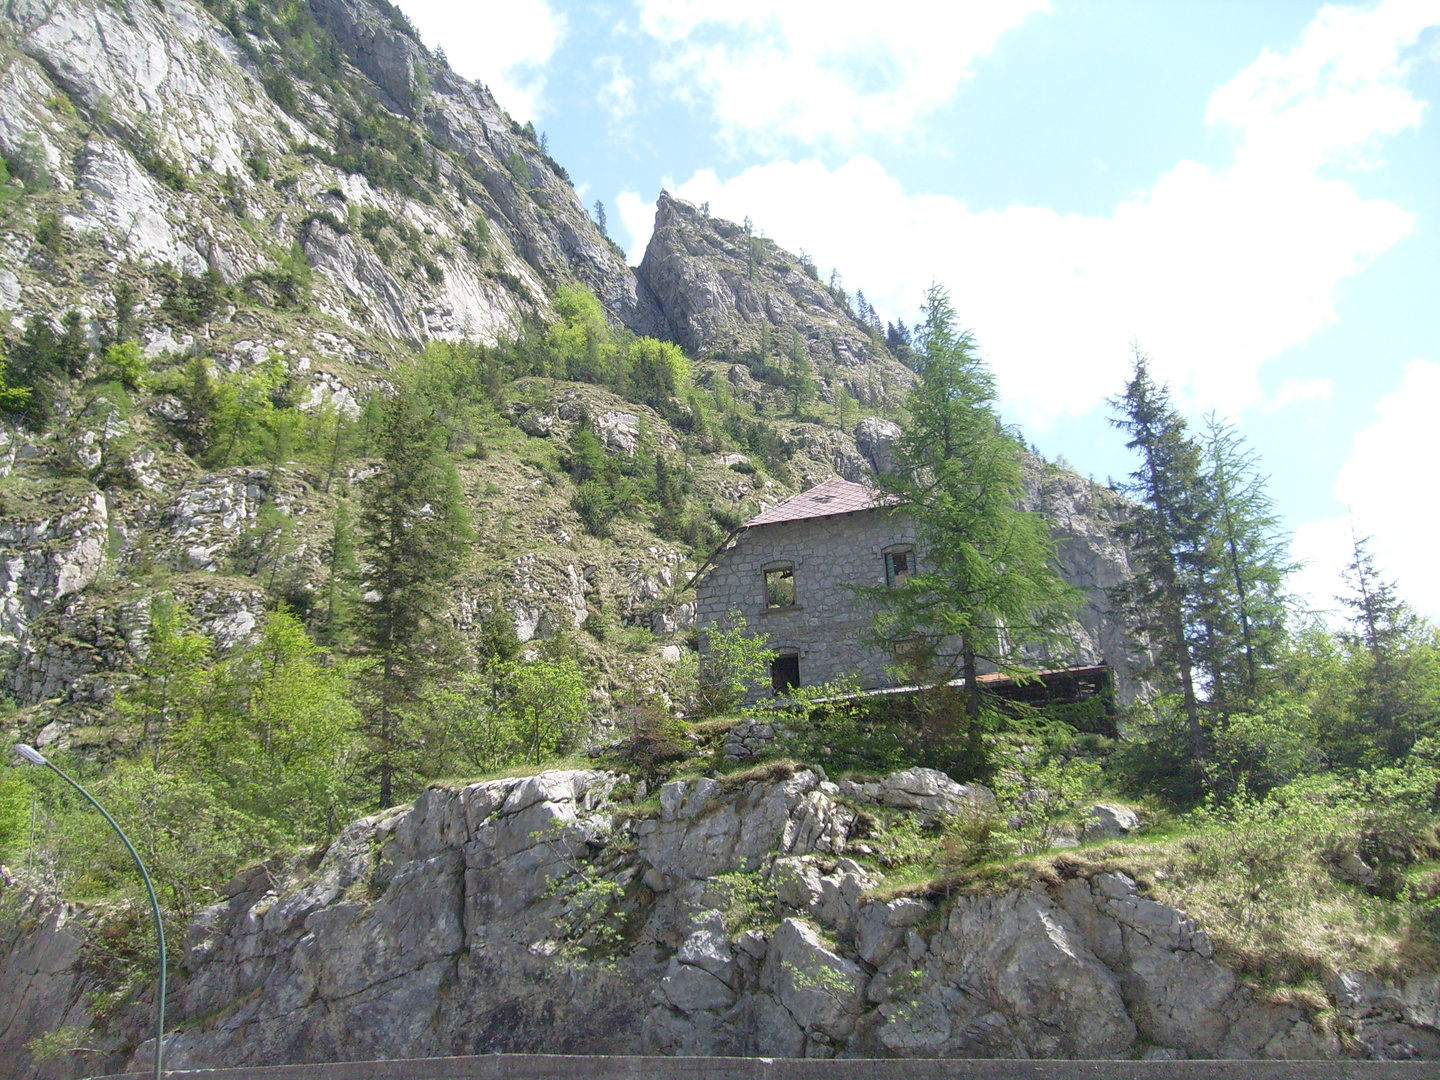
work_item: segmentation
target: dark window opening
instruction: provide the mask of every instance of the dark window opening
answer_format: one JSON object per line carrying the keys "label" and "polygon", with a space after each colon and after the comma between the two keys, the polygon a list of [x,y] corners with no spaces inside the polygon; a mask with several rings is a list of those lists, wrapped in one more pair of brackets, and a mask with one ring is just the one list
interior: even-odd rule
{"label": "dark window opening", "polygon": [[887,586],[897,587],[903,584],[914,571],[914,560],[913,551],[903,550],[885,554],[885,566]]}
{"label": "dark window opening", "polygon": [[786,568],[765,571],[766,606],[770,608],[794,606],[795,602],[795,586],[793,569]]}
{"label": "dark window opening", "polygon": [[799,659],[797,655],[784,655],[773,658],[770,667],[773,691],[777,694],[786,694],[789,690],[800,687]]}

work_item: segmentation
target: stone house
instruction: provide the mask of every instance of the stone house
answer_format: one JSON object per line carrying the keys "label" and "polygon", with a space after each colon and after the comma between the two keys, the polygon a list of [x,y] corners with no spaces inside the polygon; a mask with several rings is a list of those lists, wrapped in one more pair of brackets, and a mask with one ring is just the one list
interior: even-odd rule
{"label": "stone house", "polygon": [[[724,625],[733,611],[743,617],[750,633],[764,634],[776,655],[770,670],[773,691],[849,679],[865,691],[896,686],[894,654],[871,641],[875,604],[857,593],[857,587],[896,585],[920,565],[913,522],[877,490],[835,477],[780,503],[748,521],[696,580],[696,617],[703,660],[709,627]],[[1113,570],[1094,541],[1077,545],[1074,537],[1061,537],[1066,549],[1061,572],[1088,597],[1075,625],[1075,653],[1049,670],[1027,689],[998,674],[981,675],[1001,695],[1024,700],[1077,700],[1112,686],[1123,702],[1133,698],[1136,686],[1125,662],[1124,632],[1109,616],[1095,568]],[[1067,517],[1072,532],[1080,514]],[[1109,654],[1121,661],[1112,668]]]}
{"label": "stone house", "polygon": [[732,611],[742,615],[750,632],[766,634],[776,655],[771,672],[773,689],[819,684],[849,677],[865,689],[891,685],[893,657],[870,642],[873,608],[856,595],[855,587],[896,583],[915,568],[915,533],[908,517],[889,508],[886,498],[863,485],[835,478],[788,499],[751,519],[696,582],[697,617],[703,655],[707,628],[724,622]]}

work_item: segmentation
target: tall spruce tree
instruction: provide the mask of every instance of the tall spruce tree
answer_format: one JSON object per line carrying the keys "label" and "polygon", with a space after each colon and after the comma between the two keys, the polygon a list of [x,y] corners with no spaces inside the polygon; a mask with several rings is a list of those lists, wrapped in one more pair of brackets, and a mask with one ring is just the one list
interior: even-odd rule
{"label": "tall spruce tree", "polygon": [[1170,403],[1168,388],[1152,381],[1148,358],[1135,349],[1134,370],[1122,396],[1110,402],[1119,412],[1110,422],[1129,436],[1126,447],[1139,453],[1141,462],[1122,489],[1139,503],[1121,530],[1130,547],[1134,576],[1112,591],[1112,600],[1133,629],[1145,637],[1157,655],[1154,675],[1180,693],[1184,707],[1191,755],[1197,762],[1209,756],[1201,720],[1196,672],[1206,573],[1211,565],[1211,517],[1200,446],[1188,435],[1186,422]]}
{"label": "tall spruce tree", "polygon": [[1369,549],[1369,538],[1352,534],[1352,556],[1342,575],[1350,591],[1339,599],[1349,611],[1352,629],[1347,642],[1359,662],[1352,730],[1339,755],[1355,765],[1403,758],[1417,738],[1440,729],[1440,704],[1433,674],[1424,670],[1434,664],[1436,649],[1435,634],[1399,596],[1395,582],[1383,579]]}
{"label": "tall spruce tree", "polygon": [[872,591],[885,604],[874,625],[877,639],[903,653],[937,683],[960,673],[965,679],[965,707],[971,739],[978,739],[983,691],[977,677],[983,661],[1014,675],[1033,669],[1025,647],[1057,641],[1077,606],[1076,592],[1061,580],[1048,527],[1038,515],[1023,509],[1022,445],[1012,432],[1003,427],[996,412],[994,378],[976,353],[971,335],[956,329],[956,316],[946,291],[934,284],[927,292],[917,358],[920,379],[906,400],[911,419],[897,448],[898,469],[881,480],[916,525],[918,569],[895,587]]}
{"label": "tall spruce tree", "polygon": [[322,551],[322,558],[328,570],[324,617],[317,638],[323,644],[329,646],[344,646],[351,641],[353,623],[359,602],[356,584],[359,577],[354,529],[347,500],[343,499],[337,502],[334,514],[331,540]]}
{"label": "tall spruce tree", "polygon": [[358,526],[366,591],[356,619],[359,651],[365,658],[363,711],[369,773],[377,782],[380,807],[393,805],[397,780],[405,784],[418,772],[423,744],[423,701],[434,679],[459,658],[458,640],[442,617],[449,601],[449,586],[462,569],[471,534],[455,469],[436,447],[442,435],[415,395],[402,389],[385,400],[372,446],[381,468],[363,487]]}

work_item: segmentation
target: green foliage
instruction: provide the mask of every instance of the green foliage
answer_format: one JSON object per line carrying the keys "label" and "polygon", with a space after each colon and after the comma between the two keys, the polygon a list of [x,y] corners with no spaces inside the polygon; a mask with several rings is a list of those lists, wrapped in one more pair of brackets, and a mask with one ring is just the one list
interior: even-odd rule
{"label": "green foliage", "polygon": [[0,770],[0,862],[7,860],[19,852],[26,845],[30,823],[32,791],[19,769],[7,766]]}
{"label": "green foliage", "polygon": [[368,95],[350,95],[333,102],[337,119],[334,131],[333,152],[326,153],[317,147],[309,147],[312,153],[345,172],[361,173],[376,186],[426,201],[431,198],[425,183],[435,151],[425,140],[422,130],[406,120],[389,112]]}
{"label": "green foliage", "polygon": [[225,289],[217,273],[213,269],[202,275],[177,273],[167,265],[157,269],[162,297],[161,308],[179,323],[189,326],[201,326],[210,321],[219,309],[225,294]]}
{"label": "green foliage", "polygon": [[1136,350],[1133,375],[1122,396],[1111,402],[1120,414],[1111,422],[1129,436],[1127,447],[1138,452],[1142,461],[1124,490],[1140,504],[1120,530],[1129,544],[1135,575],[1112,592],[1112,599],[1133,630],[1150,640],[1159,658],[1154,673],[1166,689],[1179,691],[1185,712],[1188,752],[1198,760],[1207,755],[1200,715],[1195,654],[1204,622],[1205,577],[1210,566],[1211,508],[1204,489],[1202,452],[1188,435],[1185,420],[1170,403],[1168,388],[1156,385],[1149,374],[1148,359]]}
{"label": "green foliage", "polygon": [[[187,452],[197,458],[202,456],[210,444],[221,402],[211,375],[211,366],[207,360],[199,356],[190,358],[183,372],[183,380],[176,393],[184,409],[184,417],[174,422]],[[240,433],[232,430],[232,444],[239,441]],[[228,419],[233,426],[236,420],[231,415]],[[227,397],[227,408],[231,406]]]}
{"label": "green foliage", "polygon": [[485,349],[472,345],[431,340],[405,372],[404,380],[409,392],[422,402],[433,421],[444,432],[445,449],[452,454],[473,450],[478,453],[483,449],[483,430],[497,416],[495,407],[501,381],[495,358]]}
{"label": "green foliage", "polygon": [[360,600],[357,584],[359,576],[354,529],[347,500],[339,500],[334,513],[331,538],[322,553],[327,572],[326,592],[318,637],[323,645],[348,645],[352,639],[354,621]]}
{"label": "green foliage", "polygon": [[684,397],[689,388],[690,374],[688,362],[678,346],[671,343],[643,337],[636,340],[628,350],[631,384],[631,389],[636,399],[657,406],[672,399]]}
{"label": "green foliage", "polygon": [[[295,437],[303,421],[288,400],[289,376],[283,360],[273,352],[266,361],[246,370],[242,370],[215,382],[193,370],[189,372],[192,382],[187,408],[193,404],[198,412],[210,401],[209,436],[203,456],[207,464],[216,467],[289,459],[294,450]],[[191,423],[199,422],[200,416],[191,416]]]}
{"label": "green foliage", "polygon": [[979,661],[988,661],[1004,672],[1022,673],[1033,667],[1028,645],[1058,643],[1076,605],[1076,592],[1061,581],[1049,529],[1040,515],[1021,509],[1025,496],[1018,439],[1001,426],[995,411],[994,378],[976,354],[971,336],[958,331],[947,293],[937,285],[927,292],[919,382],[907,400],[911,419],[897,449],[899,468],[881,480],[916,525],[919,568],[893,587],[875,587],[864,593],[883,606],[875,621],[875,638],[907,659],[924,681],[940,683],[958,673],[966,677],[966,721],[977,739],[983,692],[977,678]]}
{"label": "green foliage", "polygon": [[792,337],[789,355],[789,385],[793,403],[792,414],[796,417],[800,416],[802,408],[811,403],[815,396],[815,382],[813,370],[805,343],[798,330],[792,328]]}
{"label": "green foliage", "polygon": [[472,228],[462,233],[460,240],[462,246],[476,261],[485,259],[490,252],[491,234],[489,223],[483,215],[475,218]]}
{"label": "green foliage", "polygon": [[[277,824],[259,820],[224,802],[207,782],[190,774],[166,770],[147,759],[125,758],[87,787],[122,825],[149,869],[164,907],[183,920],[214,899],[211,883],[224,880],[234,867],[265,856],[284,832]],[[132,860],[102,820],[67,796],[62,803],[61,820],[69,835],[62,840],[65,860],[76,876],[74,890],[81,895],[103,894],[120,889],[140,898]],[[59,802],[58,778],[46,779],[51,806]]]}
{"label": "green foliage", "polygon": [[203,713],[209,690],[209,673],[212,651],[211,640],[202,634],[183,630],[179,613],[170,597],[162,595],[152,600],[149,610],[150,625],[145,656],[137,666],[135,683],[116,696],[116,711],[122,720],[140,725],[140,744],[148,749],[151,760],[159,761],[163,742],[177,724]]}
{"label": "green foliage", "polygon": [[45,145],[39,134],[34,132],[27,132],[22,136],[20,148],[8,162],[10,173],[17,178],[30,190],[46,190],[52,186],[53,178]]}
{"label": "green foliage", "polygon": [[448,603],[448,586],[462,568],[471,535],[454,467],[436,448],[437,426],[417,396],[400,391],[385,399],[374,448],[380,469],[363,487],[358,531],[365,569],[367,593],[356,620],[359,651],[367,661],[360,675],[368,770],[377,781],[380,806],[393,806],[396,779],[409,786],[418,769],[424,698],[441,673],[454,664],[458,652],[454,632],[441,618]]}
{"label": "green foliage", "polygon": [[1005,763],[991,775],[990,783],[999,804],[999,816],[1007,820],[1010,835],[1021,854],[1033,854],[1049,849],[1058,837],[1074,832],[1074,818],[1081,805],[1095,797],[1101,776],[1101,763],[1082,756],[1062,757],[1036,739],[1017,740],[1012,736],[1006,740],[1013,753],[992,755]]}
{"label": "green foliage", "polygon": [[1372,764],[1401,759],[1417,740],[1440,732],[1440,634],[1420,619],[1400,597],[1395,583],[1382,578],[1369,551],[1367,538],[1355,537],[1353,555],[1343,574],[1349,591],[1341,599],[1350,612],[1352,630],[1344,636],[1347,672],[1354,687],[1348,729],[1341,737],[1345,745],[1334,746],[1348,763]]}
{"label": "green foliage", "polygon": [[447,741],[464,765],[482,774],[525,762],[535,764],[574,748],[587,729],[587,704],[590,685],[574,658],[562,656],[539,657],[528,660],[492,656],[479,669],[435,687],[427,697],[434,725],[445,732]]}
{"label": "green foliage", "polygon": [[288,251],[273,264],[250,276],[249,281],[261,283],[269,288],[270,294],[267,299],[279,309],[303,310],[309,305],[313,274],[307,257],[300,243],[297,239]]}
{"label": "green foliage", "polygon": [[188,773],[201,777],[227,804],[253,816],[288,824],[290,834],[306,842],[326,837],[343,824],[351,810],[359,756],[358,713],[350,700],[347,672],[326,664],[323,653],[307,636],[299,619],[282,608],[269,612],[259,641],[211,671],[207,707],[183,713],[173,731],[168,754]]}
{"label": "green foliage", "polygon": [[51,418],[56,397],[65,381],[82,376],[89,359],[89,346],[81,317],[73,308],[63,318],[61,332],[57,334],[49,320],[38,314],[32,314],[27,321],[20,340],[10,345],[2,383],[13,390],[2,399],[7,411],[35,430],[43,430]]}
{"label": "green foliage", "polygon": [[532,175],[528,164],[518,152],[512,152],[506,160],[505,167],[518,185],[523,189],[528,189],[532,183]]}
{"label": "green foliage", "polygon": [[589,687],[574,659],[562,658],[554,660],[538,659],[530,662],[500,661],[492,665],[491,674],[499,712],[506,720],[525,759],[535,764],[569,746],[583,731],[586,718],[585,706]]}
{"label": "green foliage", "polygon": [[44,213],[37,218],[34,235],[36,244],[49,255],[51,259],[57,261],[63,258],[66,252],[67,244],[66,231],[57,213]]}
{"label": "green foliage", "polygon": [[255,520],[237,536],[230,549],[230,560],[237,573],[256,578],[267,578],[266,585],[273,595],[285,559],[293,549],[293,520],[272,500],[265,500],[258,509]]}
{"label": "green foliage", "polygon": [[1283,535],[1256,456],[1233,427],[1209,415],[1202,434],[1205,492],[1211,525],[1204,577],[1207,589],[1199,609],[1203,630],[1198,639],[1197,660],[1206,677],[1209,701],[1222,709],[1241,707],[1262,692],[1262,680],[1277,661],[1285,634],[1284,581],[1290,569],[1287,559],[1288,538]]}
{"label": "green foliage", "polygon": [[775,654],[768,646],[768,635],[747,635],[747,622],[738,611],[731,611],[723,623],[706,627],[703,631],[705,638],[696,696],[697,714],[703,716],[729,714],[740,706],[750,693],[769,682],[769,666]]}
{"label": "green foliage", "polygon": [[[1440,854],[1435,837],[1436,760],[1418,753],[1396,767],[1365,771],[1346,777],[1322,775],[1277,788],[1261,799],[1246,794],[1197,812],[1188,819],[1185,838],[1172,848],[1160,897],[1175,902],[1182,892],[1187,911],[1206,927],[1215,942],[1217,958],[1259,988],[1294,986],[1323,987],[1339,970],[1358,969],[1393,978],[1403,972],[1431,969],[1440,961],[1440,938],[1436,937],[1433,883],[1415,873]],[[1350,881],[1337,872],[1337,863],[1347,854],[1359,855],[1373,869],[1368,882]]]}
{"label": "green foliage", "polygon": [[71,1055],[91,1049],[84,1046],[88,1030],[77,1025],[64,1025],[59,1028],[30,1040],[24,1044],[24,1048],[36,1062],[62,1061]]}
{"label": "green foliage", "polygon": [[101,379],[111,379],[119,382],[127,389],[133,391],[140,389],[142,381],[148,370],[148,362],[135,341],[123,340],[107,346],[100,374]]}

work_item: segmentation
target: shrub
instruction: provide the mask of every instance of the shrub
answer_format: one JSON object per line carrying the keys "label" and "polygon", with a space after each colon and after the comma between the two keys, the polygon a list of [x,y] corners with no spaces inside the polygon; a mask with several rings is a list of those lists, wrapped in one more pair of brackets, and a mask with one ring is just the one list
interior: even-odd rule
{"label": "shrub", "polygon": [[748,636],[746,620],[738,612],[732,610],[726,620],[729,625],[706,628],[705,634],[706,646],[699,671],[696,698],[698,715],[715,715],[732,712],[741,705],[752,690],[768,681],[770,664],[776,654],[767,647],[768,635]]}
{"label": "shrub", "polygon": [[137,343],[133,341],[122,341],[111,345],[106,349],[104,363],[101,374],[102,378],[118,381],[127,389],[133,391],[139,389],[143,378],[148,369],[148,364]]}

